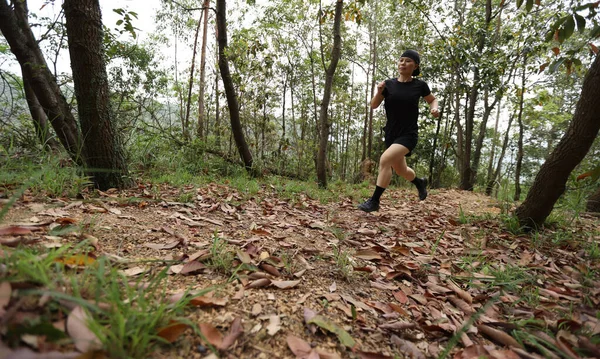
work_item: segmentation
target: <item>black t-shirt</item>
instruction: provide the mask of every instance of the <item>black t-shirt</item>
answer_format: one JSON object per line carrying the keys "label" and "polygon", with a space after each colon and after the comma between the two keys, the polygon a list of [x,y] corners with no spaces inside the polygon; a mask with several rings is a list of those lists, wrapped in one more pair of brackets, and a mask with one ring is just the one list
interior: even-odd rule
{"label": "black t-shirt", "polygon": [[385,81],[385,88],[382,93],[385,99],[384,106],[386,112],[387,122],[384,128],[386,138],[391,140],[406,135],[418,136],[418,126],[417,121],[419,113],[419,98],[428,96],[431,92],[429,87],[426,82],[415,78],[409,82],[399,82],[397,78],[393,78]]}

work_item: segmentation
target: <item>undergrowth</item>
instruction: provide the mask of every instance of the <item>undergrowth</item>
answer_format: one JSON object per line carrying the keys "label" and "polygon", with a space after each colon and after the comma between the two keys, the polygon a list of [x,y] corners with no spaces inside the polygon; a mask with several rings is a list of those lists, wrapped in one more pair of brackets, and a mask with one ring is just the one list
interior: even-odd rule
{"label": "undergrowth", "polygon": [[[23,334],[44,335],[49,342],[63,343],[69,340],[65,333],[55,328],[52,324],[61,320],[62,313],[70,312],[76,307],[80,307],[86,312],[89,319],[87,325],[99,340],[102,348],[110,358],[148,358],[159,346],[168,342],[158,335],[160,329],[173,322],[183,323],[195,328],[184,316],[184,308],[189,300],[184,297],[171,304],[166,293],[167,268],[134,281],[127,277],[106,257],[96,258],[88,253],[89,247],[85,241],[75,246],[66,246],[53,250],[48,250],[38,247],[22,247],[15,250],[4,250],[4,254],[0,258],[0,266],[4,280],[22,289],[14,290],[11,302],[22,303],[46,303],[37,306],[30,320],[20,322],[13,326],[5,338],[7,346],[17,345]],[[9,323],[10,319],[5,317],[4,321]]]}

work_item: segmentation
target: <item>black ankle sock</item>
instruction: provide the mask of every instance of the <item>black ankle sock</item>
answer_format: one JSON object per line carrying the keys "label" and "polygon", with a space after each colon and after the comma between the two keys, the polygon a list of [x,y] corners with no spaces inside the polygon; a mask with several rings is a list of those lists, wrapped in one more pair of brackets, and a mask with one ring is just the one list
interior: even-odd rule
{"label": "black ankle sock", "polygon": [[416,177],[415,176],[415,180],[414,178],[411,182],[416,185],[418,186],[421,185],[422,180],[420,178]]}
{"label": "black ankle sock", "polygon": [[372,199],[376,201],[379,201],[381,196],[385,190],[386,189],[379,186],[376,186],[376,188],[373,194]]}

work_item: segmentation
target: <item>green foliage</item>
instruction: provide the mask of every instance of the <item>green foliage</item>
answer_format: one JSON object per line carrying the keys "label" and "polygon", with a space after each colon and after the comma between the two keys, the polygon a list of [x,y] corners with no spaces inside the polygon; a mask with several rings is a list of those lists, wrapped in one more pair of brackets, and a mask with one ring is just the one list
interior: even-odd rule
{"label": "green foliage", "polygon": [[219,272],[227,274],[232,272],[234,256],[235,256],[234,252],[229,246],[225,240],[220,237],[216,232],[213,237],[212,243],[210,247],[210,257],[207,262],[207,266]]}
{"label": "green foliage", "polygon": [[26,183],[29,190],[33,196],[66,197],[74,198],[91,184],[87,177],[81,173],[79,169],[73,166],[69,159],[61,156],[52,156],[39,153],[31,156],[41,156],[38,158],[22,156],[8,157],[0,157],[0,165],[4,170],[0,174],[0,187],[12,188],[14,184]]}
{"label": "green foliage", "polygon": [[146,358],[156,351],[158,345],[165,341],[157,335],[159,329],[174,320],[194,326],[183,318],[183,310],[188,300],[182,299],[175,303],[168,303],[165,283],[168,279],[166,269],[151,276],[132,283],[107,259],[102,257],[79,270],[71,269],[65,265],[63,259],[72,256],[80,256],[88,243],[82,243],[72,248],[65,246],[59,249],[49,251],[41,248],[25,247],[9,252],[0,258],[0,264],[4,269],[4,280],[11,282],[23,282],[32,284],[29,288],[19,290],[17,296],[23,300],[33,300],[37,302],[41,296],[47,296],[46,305],[38,307],[39,317],[34,321],[17,328],[17,332],[45,335],[48,341],[61,340],[65,335],[57,336],[50,326],[44,326],[52,322],[57,313],[70,311],[63,305],[68,304],[82,306],[90,316],[89,326],[100,341],[108,356],[122,358]]}
{"label": "green foliage", "polygon": [[352,264],[351,253],[349,250],[343,250],[339,245],[333,245],[333,258],[337,274],[344,280],[349,281],[354,273]]}

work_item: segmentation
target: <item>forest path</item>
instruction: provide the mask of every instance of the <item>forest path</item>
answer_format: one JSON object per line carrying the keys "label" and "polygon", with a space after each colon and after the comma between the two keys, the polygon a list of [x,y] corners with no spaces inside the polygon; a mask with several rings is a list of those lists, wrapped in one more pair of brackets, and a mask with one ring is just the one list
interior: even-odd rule
{"label": "forest path", "polygon": [[[177,298],[186,291],[194,292],[212,288],[211,293],[200,296],[188,313],[188,319],[198,325],[211,344],[222,347],[221,358],[349,358],[440,357],[471,358],[549,357],[577,351],[581,357],[599,355],[600,317],[600,262],[588,250],[598,243],[597,221],[590,217],[576,220],[569,229],[547,229],[534,237],[508,233],[495,200],[479,194],[449,189],[431,191],[426,201],[419,201],[415,190],[388,190],[383,196],[380,212],[369,214],[356,210],[358,199],[342,198],[336,203],[323,204],[302,194],[286,200],[268,186],[251,195],[223,185],[211,184],[200,188],[140,187],[133,191],[101,193],[81,201],[51,200],[41,203],[26,195],[12,207],[2,224],[41,225],[43,231],[24,236],[0,236],[4,245],[14,238],[50,248],[76,242],[85,237],[96,243],[96,257],[110,256],[135,283],[170,266],[166,284],[166,296]],[[154,356],[158,358],[203,358],[211,355],[200,336],[188,330]],[[57,226],[76,226],[60,235],[51,235]],[[185,198],[190,202],[180,203],[171,198]],[[223,345],[226,338],[238,340]],[[454,336],[465,325],[465,330]]]}

